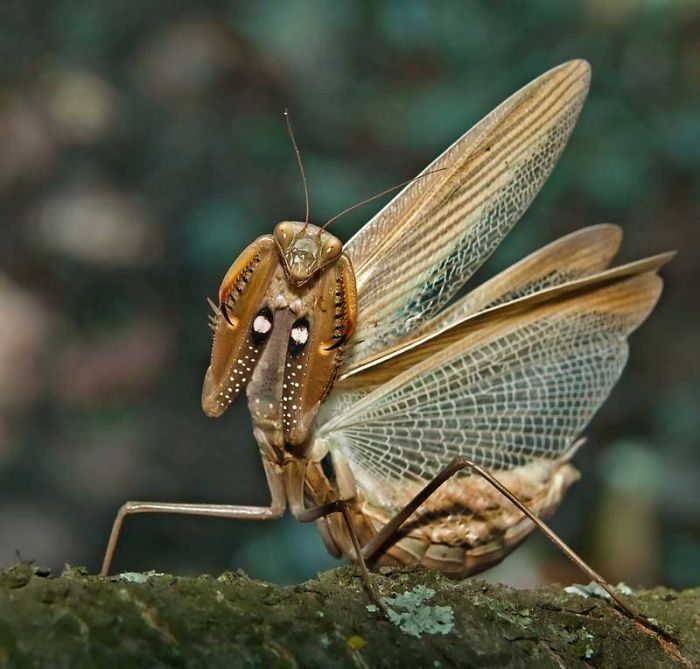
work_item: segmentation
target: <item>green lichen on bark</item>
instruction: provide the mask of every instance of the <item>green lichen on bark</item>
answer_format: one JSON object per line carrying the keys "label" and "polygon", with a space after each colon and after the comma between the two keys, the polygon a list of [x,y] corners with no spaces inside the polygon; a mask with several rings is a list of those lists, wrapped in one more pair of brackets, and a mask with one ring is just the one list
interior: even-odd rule
{"label": "green lichen on bark", "polygon": [[382,596],[395,596],[421,586],[435,591],[430,605],[452,607],[455,627],[447,634],[413,637],[367,608],[367,601],[354,568],[347,567],[320,574],[317,579],[290,588],[252,580],[240,573],[192,578],[148,574],[106,579],[68,568],[59,578],[23,564],[0,573],[0,667],[112,667],[201,667],[209,669],[243,667],[538,667],[657,667],[700,666],[700,590],[677,592],[662,588],[634,593],[627,598],[632,605],[679,638],[680,660],[664,644],[599,599],[579,597],[555,586],[527,592],[473,580],[454,582],[430,572],[386,571],[373,577]]}

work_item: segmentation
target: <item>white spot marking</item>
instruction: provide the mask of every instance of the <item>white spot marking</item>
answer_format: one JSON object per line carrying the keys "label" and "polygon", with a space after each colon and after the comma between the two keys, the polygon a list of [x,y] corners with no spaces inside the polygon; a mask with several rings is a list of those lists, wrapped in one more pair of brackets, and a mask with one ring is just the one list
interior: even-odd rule
{"label": "white spot marking", "polygon": [[256,333],[261,334],[266,334],[272,329],[272,324],[268,318],[262,315],[258,315],[254,320],[253,324],[253,328]]}
{"label": "white spot marking", "polygon": [[309,333],[308,334],[308,329],[304,326],[300,326],[292,328],[291,333],[291,337],[294,342],[299,345],[303,345],[307,342]]}

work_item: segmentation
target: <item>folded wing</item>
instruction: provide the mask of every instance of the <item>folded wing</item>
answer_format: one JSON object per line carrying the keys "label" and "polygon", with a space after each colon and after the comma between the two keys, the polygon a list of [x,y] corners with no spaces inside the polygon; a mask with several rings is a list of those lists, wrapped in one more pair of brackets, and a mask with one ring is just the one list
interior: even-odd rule
{"label": "folded wing", "polygon": [[438,331],[455,324],[476,313],[553,287],[594,275],[606,269],[617,253],[622,239],[622,232],[618,225],[600,224],[577,230],[537,250],[471,291],[467,295],[426,323],[418,332],[418,336]]}
{"label": "folded wing", "polygon": [[[581,295],[631,276],[659,270],[674,256],[674,252],[663,253],[567,281],[567,276],[576,274],[576,267],[562,265],[543,280],[538,270],[539,264],[529,262],[542,256],[543,264],[551,248],[559,246],[561,239],[500,274],[455,304],[454,308],[440,314],[425,325],[424,333],[368,358],[365,362],[344,372],[334,386],[340,392],[359,389],[367,391],[394,378],[398,374],[417,364],[485,326],[510,320],[514,314],[522,314],[546,302],[555,303],[567,296]],[[530,274],[521,270],[521,265],[529,265],[535,270]]]}

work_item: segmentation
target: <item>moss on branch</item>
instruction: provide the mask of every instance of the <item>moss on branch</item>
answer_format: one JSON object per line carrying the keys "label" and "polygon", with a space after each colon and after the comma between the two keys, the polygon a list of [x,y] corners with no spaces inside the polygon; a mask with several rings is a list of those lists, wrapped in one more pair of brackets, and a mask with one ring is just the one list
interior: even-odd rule
{"label": "moss on branch", "polygon": [[[0,573],[0,667],[110,667],[198,667],[230,669],[236,667],[432,667],[657,667],[700,666],[700,589],[678,592],[661,588],[627,595],[628,601],[679,639],[678,653],[600,599],[577,596],[555,586],[531,591],[521,591],[473,580],[454,582],[429,572],[386,571],[373,577],[383,597],[394,596],[394,623],[371,611],[354,568],[346,567],[320,574],[319,578],[291,588],[253,580],[240,573],[189,578],[166,575],[128,574],[108,579],[87,575],[79,569],[67,569],[59,578],[23,564]],[[421,604],[411,613],[410,602],[414,595]],[[419,613],[418,627],[408,618]]]}

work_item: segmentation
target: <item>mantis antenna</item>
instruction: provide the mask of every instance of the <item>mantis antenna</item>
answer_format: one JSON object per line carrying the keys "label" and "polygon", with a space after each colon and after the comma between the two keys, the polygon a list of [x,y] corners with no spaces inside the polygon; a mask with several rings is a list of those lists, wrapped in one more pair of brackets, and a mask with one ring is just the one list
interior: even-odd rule
{"label": "mantis antenna", "polygon": [[300,152],[294,136],[291,124],[289,112],[285,108],[284,114],[288,133],[292,142],[300,171],[303,185],[305,200],[305,225],[308,225],[309,221],[309,199],[307,182],[305,173]]}
{"label": "mantis antenna", "polygon": [[331,223],[347,213],[385,195],[401,188],[411,183],[420,179],[444,170],[449,169],[448,167],[443,167],[425,173],[408,180],[404,181],[382,191],[343,210],[328,220],[321,228],[321,230],[325,230]]}

